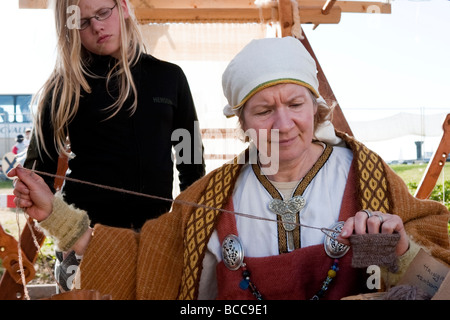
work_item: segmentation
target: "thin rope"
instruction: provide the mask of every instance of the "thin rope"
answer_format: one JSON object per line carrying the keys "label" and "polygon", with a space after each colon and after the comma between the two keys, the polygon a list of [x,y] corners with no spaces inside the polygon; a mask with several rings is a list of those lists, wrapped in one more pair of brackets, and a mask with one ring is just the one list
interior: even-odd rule
{"label": "thin rope", "polygon": [[[27,287],[27,283],[25,277],[25,271],[23,265],[23,252],[21,249],[21,230],[19,218],[19,210],[17,207],[16,212],[16,219],[18,230],[18,235],[19,235],[17,243],[18,243],[18,250],[19,268],[21,279],[22,285],[24,289],[24,300],[31,300]],[[31,233],[33,241],[38,253],[43,257],[45,257],[38,242],[32,226],[29,221],[29,216],[24,212],[23,212],[27,225]],[[63,289],[61,285],[54,275],[47,262],[43,259],[45,268],[51,276],[53,281],[57,284],[62,293]]]}
{"label": "thin rope", "polygon": [[293,18],[294,22],[292,28],[291,27],[291,32],[294,37],[298,39],[303,40],[304,38],[302,31],[301,22],[300,20],[299,7],[297,0],[291,0],[292,7],[293,13]]}
{"label": "thin rope", "polygon": [[[31,300],[29,294],[25,277],[25,273],[23,265],[23,255],[21,243],[21,229],[19,215],[20,213],[19,208],[16,208],[16,220],[18,231],[18,247],[17,245],[18,250],[19,268],[22,284],[24,291],[24,299]],[[33,228],[30,223],[28,214],[22,210],[22,212],[24,215],[26,223],[31,233],[33,241],[38,253],[43,257],[44,257],[40,246],[37,240],[37,237],[34,232]],[[44,259],[44,264],[47,271],[51,276],[61,290],[62,290],[62,287],[55,277],[52,271]],[[36,162],[35,162],[31,171],[34,171],[35,166]]]}
{"label": "thin rope", "polygon": [[[29,218],[28,214],[24,213],[26,220],[27,225],[30,231],[32,236],[33,242],[39,253],[42,257],[45,257],[39,244],[37,240],[37,236],[36,236],[32,226],[31,225],[28,218]],[[57,284],[60,290],[60,292],[64,292],[64,290],[62,286],[56,278],[52,270],[45,259],[43,259],[44,266],[47,271],[51,276],[53,281]]]}
{"label": "thin rope", "polygon": [[16,219],[18,230],[18,235],[19,235],[17,243],[19,266],[21,279],[24,290],[24,297],[26,300],[30,300],[30,298],[26,284],[25,273],[23,265],[23,258],[21,246],[21,231],[19,217],[19,211],[20,210],[16,209]]}
{"label": "thin rope", "polygon": [[[169,202],[184,205],[207,209],[208,210],[216,210],[218,211],[232,214],[246,218],[278,223],[284,223],[278,220],[255,216],[255,215],[238,212],[204,205],[192,202],[176,199],[171,199],[158,196],[141,193],[111,186],[107,186],[91,182],[81,180],[64,176],[57,175],[32,169],[28,169],[24,168],[24,169],[37,174],[44,175],[54,178],[59,178],[76,183],[88,185],[104,189],[123,193],[138,196],[150,198]],[[18,252],[20,273],[24,291],[24,298],[27,300],[31,300],[26,285],[25,273],[24,271],[20,237],[21,233],[19,218],[19,211],[17,207],[16,212],[16,217],[19,237],[18,242]],[[336,231],[335,230],[323,227],[316,227],[292,222],[291,224],[296,226],[319,230],[329,237],[335,239],[336,235]],[[36,247],[38,252],[43,256],[39,243],[33,229],[28,220],[28,215],[23,210],[27,225],[31,232],[34,244]],[[52,270],[47,270],[51,274],[53,279],[62,291],[62,288],[60,284],[54,276]],[[49,269],[47,264],[45,268]]]}
{"label": "thin rope", "polygon": [[[44,175],[54,178],[59,178],[76,183],[88,185],[112,191],[143,197],[159,200],[170,202],[172,203],[190,206],[223,212],[228,213],[247,218],[257,220],[261,220],[271,222],[282,223],[284,222],[278,220],[261,217],[255,215],[233,211],[228,210],[209,206],[192,202],[182,200],[165,198],[160,196],[152,195],[110,186],[107,186],[91,182],[63,176],[52,174],[45,172],[35,170],[25,169],[37,174]],[[329,237],[335,238],[335,230],[323,227],[319,227],[311,226],[300,223],[288,222],[291,224],[296,226],[319,230]]]}

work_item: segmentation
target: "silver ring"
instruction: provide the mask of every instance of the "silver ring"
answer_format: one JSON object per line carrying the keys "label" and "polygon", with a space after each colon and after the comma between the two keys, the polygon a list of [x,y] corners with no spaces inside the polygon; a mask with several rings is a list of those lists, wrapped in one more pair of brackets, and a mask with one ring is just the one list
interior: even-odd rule
{"label": "silver ring", "polygon": [[361,211],[365,212],[367,214],[368,218],[372,217],[373,215],[371,211],[367,209],[362,209]]}
{"label": "silver ring", "polygon": [[379,219],[380,220],[380,224],[384,223],[384,219],[382,215],[376,215]]}

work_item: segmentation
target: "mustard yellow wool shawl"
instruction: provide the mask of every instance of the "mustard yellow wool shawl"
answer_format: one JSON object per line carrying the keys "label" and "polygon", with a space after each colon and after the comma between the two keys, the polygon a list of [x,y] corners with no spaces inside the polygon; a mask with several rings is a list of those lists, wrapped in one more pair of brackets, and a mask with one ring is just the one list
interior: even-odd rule
{"label": "mustard yellow wool shawl", "polygon": [[[139,234],[131,230],[95,225],[94,235],[80,265],[80,289],[95,289],[104,294],[111,294],[113,299],[197,299],[203,258],[209,238],[214,229],[220,212],[206,207],[222,208],[231,195],[242,165],[234,163],[224,165],[205,176],[179,195],[178,201],[202,204],[202,208],[176,202],[170,212],[156,219],[147,221]],[[440,203],[429,200],[420,200],[413,197],[403,181],[379,156],[351,137],[337,132],[354,154],[353,163],[357,178],[357,191],[361,207],[399,215],[403,220],[407,231],[411,238],[435,257],[450,265],[450,249],[447,225],[450,212]]]}

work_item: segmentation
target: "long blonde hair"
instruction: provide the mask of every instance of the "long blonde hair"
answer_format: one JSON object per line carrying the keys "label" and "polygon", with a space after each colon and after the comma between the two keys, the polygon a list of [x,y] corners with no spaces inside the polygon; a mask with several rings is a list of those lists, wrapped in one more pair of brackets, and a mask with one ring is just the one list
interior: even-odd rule
{"label": "long blonde hair", "polygon": [[[74,118],[78,110],[82,89],[88,93],[92,92],[85,76],[95,77],[87,68],[92,54],[82,46],[78,28],[71,28],[67,27],[68,17],[68,8],[72,5],[78,5],[80,0],[55,0],[54,4],[57,39],[57,60],[52,74],[33,99],[37,104],[37,112],[34,131],[40,155],[42,149],[50,155],[44,140],[42,127],[44,123],[43,112],[50,102],[50,116],[54,134],[54,145],[58,153],[68,155],[66,150],[68,135],[68,125]],[[106,90],[109,82],[112,78],[118,78],[119,96],[115,102],[106,109],[114,111],[109,119],[119,112],[131,93],[134,97],[134,101],[130,108],[130,114],[134,113],[137,107],[137,90],[131,73],[130,68],[136,64],[141,54],[146,51],[138,24],[128,0],[125,0],[131,17],[125,20],[123,9],[121,5],[121,0],[114,0],[117,5],[120,19],[121,41],[120,59],[107,75]]]}

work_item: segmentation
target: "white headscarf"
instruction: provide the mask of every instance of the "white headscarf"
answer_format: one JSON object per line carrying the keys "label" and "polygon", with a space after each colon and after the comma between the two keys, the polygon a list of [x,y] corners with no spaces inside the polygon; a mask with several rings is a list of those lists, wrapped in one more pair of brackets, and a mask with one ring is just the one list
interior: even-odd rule
{"label": "white headscarf", "polygon": [[[253,40],[240,51],[232,60],[227,67],[222,77],[223,92],[228,102],[223,111],[226,117],[231,117],[237,114],[239,109],[256,93],[268,87],[283,83],[294,83],[305,87],[311,90],[318,100],[324,101],[319,92],[319,82],[317,76],[317,70],[315,61],[300,41],[293,37],[285,37],[283,38],[269,38]],[[320,140],[335,145],[339,143],[340,139],[335,135],[334,128],[331,122],[327,121],[317,128],[315,135]]]}

